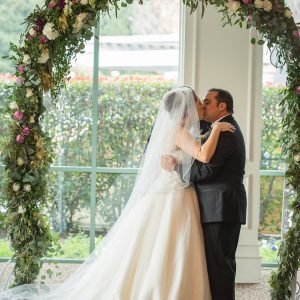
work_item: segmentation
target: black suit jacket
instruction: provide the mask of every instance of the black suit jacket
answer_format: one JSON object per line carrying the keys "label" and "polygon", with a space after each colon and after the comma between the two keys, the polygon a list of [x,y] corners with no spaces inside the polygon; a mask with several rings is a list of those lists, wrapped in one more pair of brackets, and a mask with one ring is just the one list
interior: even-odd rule
{"label": "black suit jacket", "polygon": [[190,180],[194,183],[199,202],[202,223],[219,222],[225,222],[245,224],[246,220],[246,192],[243,184],[243,180],[245,165],[245,146],[243,137],[239,126],[231,115],[222,119],[222,121],[232,123],[236,129],[235,133],[227,132],[221,132],[216,150],[209,163],[202,163],[196,160],[191,168]]}

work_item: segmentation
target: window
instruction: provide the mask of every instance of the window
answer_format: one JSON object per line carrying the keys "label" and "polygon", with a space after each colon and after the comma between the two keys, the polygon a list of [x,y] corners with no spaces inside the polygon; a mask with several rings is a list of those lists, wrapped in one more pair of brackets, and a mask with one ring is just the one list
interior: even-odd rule
{"label": "window", "polygon": [[[146,1],[141,7],[136,3],[120,10],[117,19],[113,16],[100,18],[99,35],[96,29],[96,38],[87,42],[84,54],[79,54],[73,64],[67,89],[61,93],[55,108],[52,107],[49,96],[45,94],[45,106],[47,110],[43,120],[44,129],[49,133],[53,140],[56,157],[47,177],[49,194],[46,210],[52,229],[60,238],[64,253],[60,257],[64,258],[81,259],[87,256],[106,233],[120,214],[130,195],[134,182],[138,166],[148,139],[162,95],[179,81],[179,42],[180,0],[174,0],[171,5],[165,0]],[[28,15],[30,8],[39,1],[32,1],[20,19]],[[19,0],[9,1],[10,5],[19,5]],[[7,245],[4,230],[0,236]],[[14,34],[18,37],[24,28],[20,28],[19,32]],[[0,253],[0,256],[8,256],[12,253]],[[3,24],[6,17],[2,14]],[[1,125],[6,123],[0,120]]]}

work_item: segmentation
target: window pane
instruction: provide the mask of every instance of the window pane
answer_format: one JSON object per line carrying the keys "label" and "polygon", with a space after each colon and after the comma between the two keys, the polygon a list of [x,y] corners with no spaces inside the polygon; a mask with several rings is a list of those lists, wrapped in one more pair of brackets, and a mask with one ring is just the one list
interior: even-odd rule
{"label": "window pane", "polygon": [[55,159],[53,164],[61,166],[65,165],[88,166],[91,164],[91,151],[92,123],[92,99],[91,84],[84,81],[73,81],[67,85],[66,90],[63,90],[61,94],[58,98],[58,104],[54,107],[51,106],[49,96],[45,97],[45,102],[48,109],[43,120],[44,130],[50,134],[54,146],[55,154]]}
{"label": "window pane", "polygon": [[83,258],[89,256],[89,241],[90,219],[90,173],[76,173],[50,172],[47,177],[49,188],[49,198],[46,211],[50,222],[51,228],[55,234],[59,237],[60,243],[64,252],[60,257],[69,258]]}
{"label": "window pane", "polygon": [[[26,1],[12,0],[2,0],[0,3],[0,21],[1,25],[0,30],[0,105],[0,112],[3,106],[10,104],[6,101],[10,101],[6,98],[9,93],[8,89],[4,88],[4,83],[10,83],[15,80],[11,78],[11,75],[14,71],[13,61],[1,57],[9,55],[9,47],[10,43],[19,44],[20,35],[25,30],[26,26],[24,23],[24,19],[26,18],[36,5],[40,5],[44,4],[44,0],[30,0]],[[7,237],[7,233],[3,222],[6,215],[6,211],[4,207],[3,199],[4,183],[4,168],[0,168],[0,257],[10,257],[12,253]],[[9,131],[7,126],[10,122],[10,118],[9,114],[1,114],[0,121],[0,154],[2,149],[4,140],[8,138]],[[6,273],[8,275],[11,268],[7,266]],[[4,283],[0,281],[0,286]]]}
{"label": "window pane", "polygon": [[115,167],[138,167],[142,155],[156,115],[158,110],[159,100],[166,91],[171,88],[172,83],[160,82],[149,82],[146,80],[142,82],[133,82],[119,81],[114,83],[113,85],[109,82],[103,83],[100,92],[99,117],[98,126],[98,137],[97,160],[98,166]]}
{"label": "window pane", "polygon": [[12,252],[10,248],[9,242],[8,240],[7,231],[5,227],[4,221],[6,214],[6,210],[4,204],[3,192],[4,190],[4,169],[0,167],[0,257],[10,257],[12,256]]}
{"label": "window pane", "polygon": [[259,238],[260,242],[260,253],[262,257],[262,263],[276,262],[277,260],[278,249],[281,242],[280,240],[281,238],[282,209],[283,189],[283,177],[267,176],[261,176],[261,193],[260,216]]}
{"label": "window pane", "polygon": [[111,20],[105,17],[100,22],[100,88],[98,135],[97,165],[109,167],[137,167],[147,142],[162,95],[177,84],[179,55],[179,0],[174,1],[171,6],[166,0],[160,1],[145,1],[142,6],[135,2],[127,8],[121,9],[117,20],[113,16]]}
{"label": "window pane", "polygon": [[136,175],[126,174],[97,174],[96,198],[97,202],[96,221],[96,231],[97,235],[104,235],[111,227],[115,222],[120,215],[131,194]]}

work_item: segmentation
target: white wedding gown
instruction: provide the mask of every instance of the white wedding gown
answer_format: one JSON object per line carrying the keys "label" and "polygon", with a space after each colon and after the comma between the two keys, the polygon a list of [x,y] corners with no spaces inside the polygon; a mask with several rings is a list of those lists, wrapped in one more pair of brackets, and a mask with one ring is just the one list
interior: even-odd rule
{"label": "white wedding gown", "polygon": [[65,299],[73,300],[91,299],[117,300],[210,300],[210,293],[199,212],[196,194],[193,187],[180,189],[182,184],[177,174],[166,173],[157,180],[157,188],[162,185],[169,188],[168,193],[155,193],[146,195],[123,221],[119,229],[118,233],[104,250],[89,271]]}
{"label": "white wedding gown", "polygon": [[83,300],[211,300],[207,271],[202,230],[200,223],[199,208],[195,191],[193,187],[184,187],[177,173],[169,173],[164,170],[153,186],[153,193],[148,194],[132,208],[130,212],[122,221],[114,235],[100,253],[88,267],[86,272],[70,290],[66,291],[64,285],[54,288],[52,292],[35,296],[25,293],[15,297],[2,299],[60,299]]}

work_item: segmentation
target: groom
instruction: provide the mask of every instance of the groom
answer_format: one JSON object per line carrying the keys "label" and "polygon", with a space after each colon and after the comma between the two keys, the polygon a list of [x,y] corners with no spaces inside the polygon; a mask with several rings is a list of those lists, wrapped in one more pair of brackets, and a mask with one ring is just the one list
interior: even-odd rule
{"label": "groom", "polygon": [[[206,95],[204,101],[204,119],[211,123],[218,121],[228,122],[234,125],[236,129],[235,132],[222,132],[215,152],[209,163],[202,163],[196,160],[191,168],[190,180],[194,183],[199,202],[203,232],[204,236],[207,265],[211,291],[212,300],[235,300],[235,277],[236,269],[235,254],[238,242],[241,226],[246,220],[246,195],[243,183],[243,179],[245,164],[245,146],[243,137],[240,129],[237,123],[233,117],[233,100],[231,94],[227,91],[220,89],[210,89]],[[175,168],[180,174],[180,165],[176,165],[176,161],[172,156],[168,156],[162,159],[162,166],[169,171]]]}

